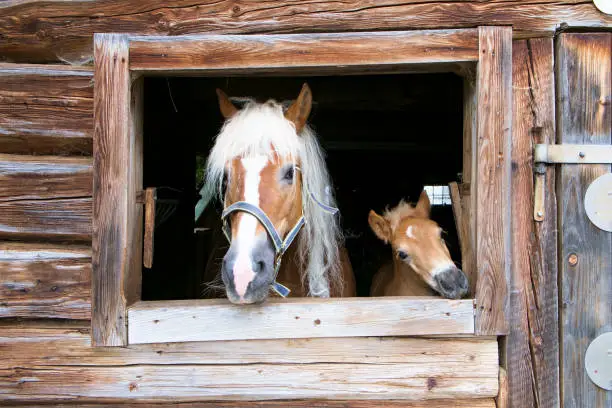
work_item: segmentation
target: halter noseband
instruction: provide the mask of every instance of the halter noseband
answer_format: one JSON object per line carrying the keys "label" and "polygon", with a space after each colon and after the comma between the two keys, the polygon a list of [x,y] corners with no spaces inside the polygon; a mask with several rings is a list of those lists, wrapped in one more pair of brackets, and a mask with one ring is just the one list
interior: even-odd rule
{"label": "halter noseband", "polygon": [[[289,295],[290,289],[276,281],[277,276],[281,265],[282,257],[297,235],[306,222],[303,213],[296,223],[283,240],[266,213],[260,207],[244,201],[238,201],[225,208],[222,213],[223,231],[228,241],[231,243],[231,230],[227,219],[230,214],[238,211],[247,213],[255,217],[264,227],[272,241],[275,248],[275,255],[274,278],[271,288],[283,298]],[[311,192],[307,190],[309,197],[324,211],[334,215],[339,211],[338,208],[332,207],[324,204],[315,198]],[[295,166],[296,170],[302,170],[297,166]]]}
{"label": "halter noseband", "polygon": [[265,212],[258,207],[250,203],[243,201],[238,201],[226,208],[223,212],[221,217],[223,222],[223,232],[230,243],[231,241],[231,232],[227,218],[232,213],[238,211],[247,213],[253,216],[263,225],[274,245],[275,249],[274,281],[271,287],[276,292],[282,297],[286,297],[291,293],[289,289],[280,283],[276,282],[276,278],[280,269],[282,257],[297,235],[306,222],[302,214],[294,226],[289,232],[284,241]]}

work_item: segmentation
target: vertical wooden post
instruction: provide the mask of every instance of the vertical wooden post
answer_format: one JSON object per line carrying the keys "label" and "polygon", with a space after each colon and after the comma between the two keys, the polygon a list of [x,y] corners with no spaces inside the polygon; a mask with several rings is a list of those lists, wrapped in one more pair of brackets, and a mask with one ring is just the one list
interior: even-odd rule
{"label": "vertical wooden post", "polygon": [[146,268],[152,268],[153,263],[154,245],[155,216],[156,208],[156,187],[150,187],[145,190],[145,212],[144,235],[144,246],[143,263]]}
{"label": "vertical wooden post", "polygon": [[140,122],[130,116],[131,101],[128,40],[126,35],[110,34],[96,34],[94,40],[94,153],[92,274],[92,344],[96,346],[123,346],[127,344],[127,303],[139,295],[136,288],[139,282],[136,266],[141,264],[141,251],[136,244],[139,236],[138,229],[142,227],[142,209],[136,202],[136,189],[142,185],[141,162],[133,159],[141,149],[141,142],[133,128]]}
{"label": "vertical wooden post", "polygon": [[476,259],[478,280],[476,290],[476,333],[482,335],[498,335],[507,333],[508,327],[506,316],[509,302],[507,285],[510,275],[511,238],[510,234],[511,208],[510,193],[511,167],[512,85],[512,27],[479,27],[479,60],[477,66],[477,85],[476,96],[477,100],[476,183]]}
{"label": "vertical wooden post", "polygon": [[[585,352],[591,341],[600,334],[612,330],[612,233],[598,229],[587,217],[584,207],[584,198],[586,190],[592,181],[599,176],[612,170],[610,165],[560,165],[557,183],[557,196],[559,200],[559,262],[560,284],[561,384],[563,406],[567,408],[612,406],[612,394],[594,385],[585,372]],[[567,33],[560,35],[557,44],[557,89],[558,95],[557,116],[558,144],[610,144],[612,128],[612,33],[585,34]]]}
{"label": "vertical wooden post", "polygon": [[512,281],[510,294],[509,333],[506,340],[506,363],[511,406],[515,408],[530,407],[559,407],[559,366],[557,271],[557,226],[554,166],[547,166],[545,177],[544,219],[540,222],[534,221],[534,175],[533,148],[536,143],[555,143],[555,111],[553,38],[514,41],[513,46],[513,110],[512,163]]}

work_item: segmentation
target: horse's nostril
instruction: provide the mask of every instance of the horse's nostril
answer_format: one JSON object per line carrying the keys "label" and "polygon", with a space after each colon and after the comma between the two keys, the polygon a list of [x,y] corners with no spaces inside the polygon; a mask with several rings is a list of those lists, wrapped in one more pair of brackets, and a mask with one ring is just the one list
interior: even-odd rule
{"label": "horse's nostril", "polygon": [[256,273],[258,273],[264,270],[265,266],[265,263],[262,261],[257,261],[253,263],[253,271]]}

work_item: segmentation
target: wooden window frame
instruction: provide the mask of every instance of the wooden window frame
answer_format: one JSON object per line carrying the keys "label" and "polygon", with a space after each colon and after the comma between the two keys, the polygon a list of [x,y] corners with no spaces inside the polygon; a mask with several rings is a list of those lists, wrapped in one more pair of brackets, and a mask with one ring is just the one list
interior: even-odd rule
{"label": "wooden window frame", "polygon": [[[214,35],[166,37],[119,34],[94,34],[94,167],[93,210],[92,342],[93,346],[125,346],[129,344],[183,341],[328,337],[432,335],[502,335],[507,333],[508,284],[510,263],[510,217],[512,90],[512,29],[508,27],[480,27],[471,29],[320,34],[252,35]],[[142,189],[142,122],[143,74],[161,74],[213,76],[238,75],[358,74],[366,72],[458,72],[465,77],[464,164],[465,212],[472,214],[469,224],[471,255],[463,262],[475,271],[474,299],[460,300],[403,297],[385,298],[319,299],[311,298],[271,300],[259,306],[261,313],[251,313],[253,306],[239,307],[222,300],[140,301],[143,229],[143,207],[136,200]]]}

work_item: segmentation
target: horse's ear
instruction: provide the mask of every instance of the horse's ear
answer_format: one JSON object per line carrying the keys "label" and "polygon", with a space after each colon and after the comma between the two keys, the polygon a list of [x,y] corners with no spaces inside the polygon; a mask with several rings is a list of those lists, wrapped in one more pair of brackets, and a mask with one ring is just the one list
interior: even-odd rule
{"label": "horse's ear", "polygon": [[375,212],[371,210],[368,217],[368,221],[370,226],[372,230],[378,238],[388,244],[391,239],[391,229],[390,225],[386,219]]}
{"label": "horse's ear", "polygon": [[226,120],[230,118],[239,110],[233,104],[230,100],[228,96],[220,89],[216,89],[216,91],[218,98],[219,105],[221,113]]}
{"label": "horse's ear", "polygon": [[305,125],[311,110],[312,104],[312,93],[307,83],[304,83],[298,97],[285,112],[285,118],[295,124],[296,132],[299,134]]}
{"label": "horse's ear", "polygon": [[427,193],[424,189],[421,193],[418,201],[415,208],[416,211],[415,216],[423,218],[429,218],[430,216],[431,204]]}

